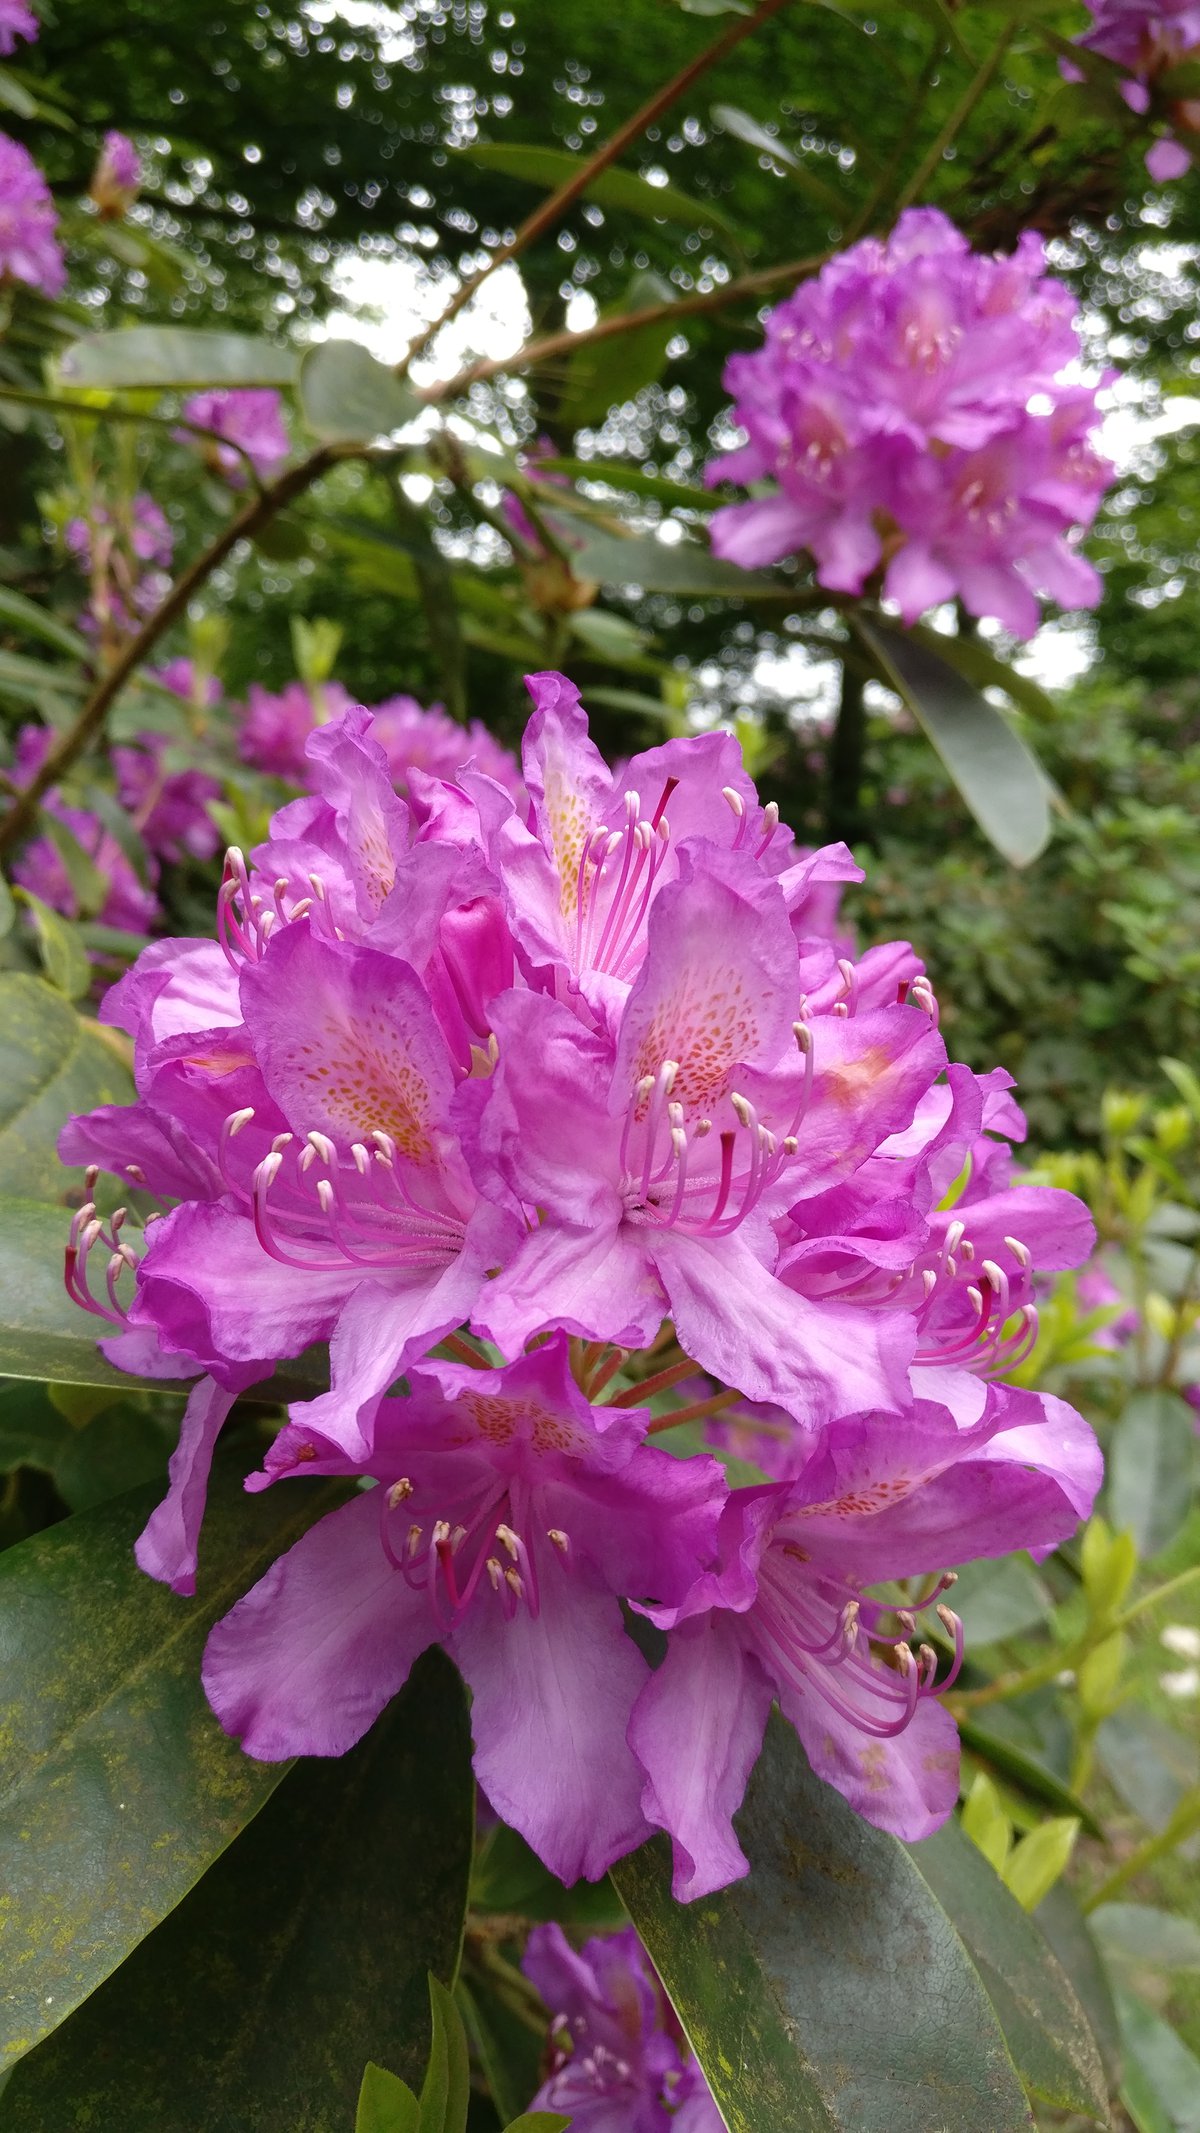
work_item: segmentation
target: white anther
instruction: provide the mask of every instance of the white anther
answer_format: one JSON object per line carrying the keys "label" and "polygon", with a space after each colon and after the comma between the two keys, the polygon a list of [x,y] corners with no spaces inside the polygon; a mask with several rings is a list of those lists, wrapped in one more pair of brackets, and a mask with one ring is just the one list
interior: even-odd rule
{"label": "white anther", "polygon": [[272,1150],[261,1162],[258,1167],[258,1174],[265,1189],[269,1189],[273,1183],[282,1165],[282,1155]]}
{"label": "white anther", "polygon": [[664,1061],[660,1070],[660,1075],[664,1095],[669,1096],[673,1088],[679,1072],[679,1062],[669,1059]]}
{"label": "white anther", "polygon": [[969,1239],[964,1237],[960,1243],[958,1255],[964,1264],[970,1264],[975,1259],[975,1246]]}
{"label": "white anther", "polygon": [[794,1135],[786,1135],[781,1143],[784,1154],[790,1157],[794,1156],[798,1151],[799,1144],[798,1137]]}
{"label": "white anther", "polygon": [[693,1136],[697,1139],[701,1139],[711,1132],[713,1121],[708,1118],[702,1118],[693,1126]]}
{"label": "white anther", "polygon": [[366,1147],[361,1143],[353,1143],[351,1149],[351,1156],[356,1168],[361,1176],[366,1176],[370,1163],[370,1158]]}
{"label": "white anther", "polygon": [[842,1018],[848,1018],[849,1014],[848,1004],[844,1001],[839,1001],[833,1005],[832,1012],[834,1015]]}
{"label": "white anther", "polygon": [[1003,1240],[1007,1248],[1016,1259],[1023,1270],[1028,1270],[1031,1264],[1031,1255],[1028,1249],[1021,1241],[1006,1235]]}
{"label": "white anther", "polygon": [[955,1219],[949,1224],[945,1238],[945,1251],[948,1256],[955,1253],[965,1232],[965,1225],[960,1219]]}
{"label": "white anther", "polygon": [[639,1101],[646,1101],[655,1089],[655,1078],[651,1073],[641,1078],[636,1087],[636,1094]]}
{"label": "white anther", "polygon": [[322,1132],[315,1129],[306,1134],[306,1141],[313,1149],[318,1157],[328,1166],[332,1167],[337,1161],[337,1151],[331,1139]]}
{"label": "white anther", "polygon": [[567,1534],[561,1529],[552,1528],[547,1530],[546,1536],[549,1541],[561,1554],[565,1555],[569,1552],[570,1544]]}
{"label": "white anther", "polygon": [[390,1508],[394,1510],[414,1493],[414,1485],[409,1477],[401,1477],[392,1484],[387,1493],[387,1498]]}
{"label": "white anther", "polygon": [[494,1557],[489,1557],[486,1562],[486,1567],[493,1589],[499,1591],[503,1575],[501,1563]]}
{"label": "white anther", "polygon": [[496,1536],[514,1561],[520,1561],[520,1547],[516,1536],[507,1524],[499,1524],[496,1529]]}
{"label": "white anther", "polygon": [[979,1288],[972,1285],[967,1288],[967,1295],[980,1317],[984,1316],[984,1301],[982,1293]]}
{"label": "white anther", "polygon": [[331,1181],[326,1178],[320,1178],[316,1184],[316,1193],[322,1212],[327,1218],[331,1217],[336,1207],[336,1195]]}
{"label": "white anther", "polygon": [[272,1143],[271,1153],[282,1153],[291,1143],[294,1138],[293,1133],[285,1131],[276,1136]]}
{"label": "white anther", "polygon": [[773,800],[767,803],[763,811],[763,826],[767,835],[772,837],[779,825],[780,817],[779,803]]}
{"label": "white anther", "polygon": [[326,889],[322,878],[316,874],[310,873],[308,877],[310,886],[317,901],[322,902],[326,901]]}
{"label": "white anther", "polygon": [[934,1269],[924,1269],[922,1276],[922,1281],[925,1300],[927,1301],[937,1286],[938,1277]]}
{"label": "white anther", "polygon": [[508,1568],[503,1572],[505,1581],[518,1599],[523,1599],[525,1591],[524,1583],[519,1572],[513,1568]]}
{"label": "white anther", "polygon": [[407,1552],[410,1558],[415,1557],[420,1551],[423,1541],[423,1531],[420,1524],[415,1522],[409,1527],[406,1539]]}
{"label": "white anther", "polygon": [[667,1107],[669,1123],[672,1129],[679,1129],[683,1127],[684,1121],[684,1112],[682,1104],[677,1101],[671,1101]]}
{"label": "white anther", "polygon": [[730,1102],[743,1128],[749,1128],[752,1116],[752,1109],[747,1099],[737,1092],[730,1092]]}
{"label": "white anther", "polygon": [[449,1523],[443,1519],[439,1519],[434,1524],[431,1537],[434,1547],[440,1547],[450,1540],[451,1530]]}
{"label": "white anther", "polygon": [[139,1165],[130,1163],[125,1165],[126,1174],[135,1184],[145,1185],[145,1173]]}
{"label": "white anther", "polygon": [[255,1117],[254,1107],[246,1107],[228,1116],[226,1123],[229,1137],[233,1139]]}
{"label": "white anther", "polygon": [[792,1026],[794,1038],[798,1049],[802,1055],[807,1055],[812,1049],[813,1040],[811,1031],[807,1025],[797,1020]]}
{"label": "white anther", "polygon": [[1006,1285],[1006,1277],[997,1263],[989,1259],[985,1259],[982,1263],[981,1270],[982,1277],[998,1292]]}
{"label": "white anther", "polygon": [[735,789],[729,786],[722,788],[722,795],[736,819],[741,820],[745,812],[745,804],[741,796]]}

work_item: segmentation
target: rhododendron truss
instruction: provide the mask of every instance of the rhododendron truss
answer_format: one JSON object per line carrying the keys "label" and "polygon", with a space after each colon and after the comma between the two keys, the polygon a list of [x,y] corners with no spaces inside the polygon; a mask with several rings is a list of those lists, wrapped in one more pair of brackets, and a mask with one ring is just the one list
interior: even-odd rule
{"label": "rhododendron truss", "polygon": [[856,595],[876,585],[912,623],[926,610],[957,596],[974,615],[994,617],[1019,637],[1031,636],[1040,619],[1038,595],[1072,608],[1095,605],[1101,581],[1077,548],[1113,472],[1095,449],[1096,389],[1067,382],[1081,355],[1074,296],[1046,273],[1042,239],[1026,231],[1012,256],[981,256],[939,210],[909,209],[885,243],[870,237],[837,256],[768,315],[763,347],[731,358],[724,375],[746,443],[707,466],[708,481],[776,482],[770,493],[717,510],[711,526],[716,553],[751,569],[805,549],[813,554],[820,584]]}
{"label": "rhododendron truss", "polygon": [[[322,1472],[358,1482],[351,1500],[311,1529],[211,1634],[203,1675],[216,1714],[252,1755],[339,1754],[365,1731],[430,1643],[444,1644],[472,1687],[477,1770],[495,1807],[562,1877],[596,1876],[657,1826],[674,1837],[681,1894],[715,1888],[744,1869],[730,1826],[774,1697],[795,1726],[816,1769],[870,1819],[915,1838],[946,1817],[956,1792],[957,1742],[922,1617],[936,1605],[952,1670],[962,1637],[944,1596],[965,1557],[1056,1545],[1087,1511],[1100,1474],[1091,1432],[1067,1407],[999,1382],[1036,1337],[1035,1273],[1085,1260],[1092,1227],[1072,1197],[1013,1179],[1011,1145],[1025,1131],[1007,1079],[948,1062],[931,979],[907,942],[850,954],[835,892],[860,874],[844,846],[801,852],[722,732],[669,741],[611,774],[591,743],[576,690],[560,675],[535,676],[519,786],[479,754],[444,777],[415,770],[401,796],[368,711],[350,706],[308,735],[305,794],[280,810],[260,848],[228,854],[214,940],[156,941],[109,995],[102,1014],[132,1037],[138,1100],[72,1121],[61,1152],[160,1199],[137,1250],[126,1216],[78,1211],[67,1251],[70,1290],[110,1320],[109,1357],[142,1374],[195,1377],[165,1498],[138,1544],[143,1569],[189,1593],[216,1437],[239,1394],[316,1341],[329,1341],[329,1389],[293,1407],[251,1490]],[[672,1458],[652,1440],[689,1423],[707,1426],[710,1449]],[[666,1632],[666,1657],[655,1670],[628,1627],[639,1610]],[[732,1443],[762,1478],[733,1488],[722,1455]]]}

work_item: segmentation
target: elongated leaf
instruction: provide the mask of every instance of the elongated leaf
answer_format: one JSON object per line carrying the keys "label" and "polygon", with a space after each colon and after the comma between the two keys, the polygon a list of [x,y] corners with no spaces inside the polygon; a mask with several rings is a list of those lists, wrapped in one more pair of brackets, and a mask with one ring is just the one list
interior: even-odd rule
{"label": "elongated leaf", "polygon": [[0,1192],[52,1200],[79,1182],[80,1172],[63,1169],[58,1160],[55,1144],[66,1117],[102,1104],[128,1102],[133,1096],[132,1080],[109,1041],[50,986],[24,972],[0,975]]}
{"label": "elongated leaf", "polygon": [[913,1861],[956,1927],[980,1975],[1026,2088],[1048,2103],[1107,2124],[1107,2086],[1099,2052],[1086,2015],[1069,1980],[1036,1923],[1017,1902],[955,1821],[950,1821],[933,1836],[909,1848]]}
{"label": "elongated leaf", "polygon": [[1190,1510],[1196,1463],[1195,1415],[1185,1400],[1172,1390],[1160,1387],[1137,1392],[1122,1413],[1108,1457],[1108,1516],[1114,1528],[1131,1530],[1140,1558],[1155,1557],[1176,1534]]}
{"label": "elongated leaf", "polygon": [[360,2087],[354,2133],[417,2133],[419,2122],[419,2103],[411,2089],[395,2075],[373,2063],[368,2063]]}
{"label": "elongated leaf", "polygon": [[1196,1783],[1195,1738],[1187,1737],[1152,1714],[1132,1705],[1119,1709],[1103,1721],[1097,1732],[1097,1751],[1104,1770],[1124,1802],[1156,1832],[1167,1828],[1185,1791]]}
{"label": "elongated leaf", "polygon": [[241,387],[288,386],[294,382],[299,364],[296,352],[254,336],[189,327],[135,326],[112,332],[87,335],[67,350],[62,360],[62,376],[69,386],[111,389],[193,389],[203,387]]}
{"label": "elongated leaf", "polygon": [[410,387],[359,343],[342,339],[329,339],[306,351],[299,373],[299,396],[304,415],[315,435],[326,441],[366,442],[406,426],[420,412],[421,404]]}
{"label": "elongated leaf", "polygon": [[510,2122],[504,2133],[565,2133],[572,2121],[556,2112],[540,2112],[524,2113],[517,2119]]}
{"label": "elongated leaf", "polygon": [[28,910],[35,929],[39,952],[47,978],[58,993],[70,1000],[80,999],[89,987],[91,972],[86,952],[74,926],[26,888],[14,892]]}
{"label": "elongated leaf", "polygon": [[226,1738],[208,1712],[198,1678],[207,1629],[321,1510],[339,1500],[336,1488],[305,1483],[265,1499],[244,1497],[239,1475],[223,1472],[215,1484],[204,1545],[199,1599],[184,1602],[137,1570],[131,1548],[162,1490],[144,1487],[42,1533],[0,1555],[0,1630],[7,1711],[0,1747],[0,1885],[5,1889],[3,1998],[0,2002],[0,2065],[19,2058],[68,2016],[172,1908],[258,1809],[284,1774],[282,1767],[251,1762]]}
{"label": "elongated leaf", "polygon": [[1200,2062],[1166,2022],[1132,1994],[1120,1989],[1116,1997],[1126,2061],[1121,2099],[1140,2133],[1200,2133]]}
{"label": "elongated leaf", "polygon": [[749,1879],[687,1908],[672,1903],[666,1841],[659,1838],[616,1866],[612,1875],[682,2020],[732,2133],[930,2133],[933,2124],[980,2133],[1017,2133],[1033,2123],[999,2025],[956,1930],[903,1846],[867,1824],[811,1773],[789,1727],[774,1717],[739,1820],[739,1834],[752,1864]]}
{"label": "elongated leaf", "polygon": [[1034,1914],[1038,1925],[1070,1981],[1080,2005],[1084,2008],[1091,2033],[1098,2047],[1111,2091],[1116,2089],[1121,2061],[1118,2019],[1108,1974],[1088,1924],[1070,1890],[1061,1881],[1053,1888]]}
{"label": "elongated leaf", "polygon": [[[559,419],[573,429],[601,422],[610,408],[633,398],[638,391],[661,378],[674,325],[668,318],[582,347],[570,357],[558,407]],[[634,274],[624,294],[610,311],[634,313],[674,301],[676,292],[671,284],[649,270]]]}
{"label": "elongated leaf", "polygon": [[1043,850],[1051,832],[1046,779],[1035,757],[1007,719],[925,642],[918,642],[881,623],[859,619],[855,627],[878,660],[884,679],[897,689],[916,716],[984,834],[1013,865],[1026,866]]}
{"label": "elongated leaf", "polygon": [[619,491],[660,500],[677,508],[709,513],[713,503],[711,495],[702,488],[672,481],[663,476],[647,474],[644,470],[619,459],[602,458],[584,459],[557,456],[542,460],[530,471],[536,476],[560,471],[573,479],[604,483]]}
{"label": "elongated leaf", "polygon": [[624,538],[589,527],[580,546],[572,548],[572,567],[578,577],[614,587],[637,584],[647,591],[748,598],[765,594],[775,598],[789,597],[788,587],[764,574],[742,570],[736,565],[719,559],[698,542],[687,538],[671,544],[648,534]]}
{"label": "elongated leaf", "polygon": [[1039,1756],[990,1725],[963,1716],[958,1721],[960,1736],[964,1746],[982,1761],[988,1764],[1011,1785],[1062,1814],[1074,1816],[1089,1833],[1101,1842],[1106,1840],[1106,1830],[1093,1812]]}
{"label": "elongated leaf", "polygon": [[[671,185],[658,186],[624,168],[611,167],[598,174],[587,186],[585,196],[603,207],[647,219],[671,222],[690,229],[722,230],[736,234],[734,227],[716,204],[692,196]],[[479,166],[550,191],[555,190],[583,168],[586,159],[555,147],[505,142],[472,144],[457,151]]]}
{"label": "elongated leaf", "polygon": [[517,2117],[527,2099],[538,2091],[542,2070],[542,2048],[545,2041],[506,2004],[478,1972],[473,1972],[470,1983],[460,1975],[455,1991],[473,2053],[483,2075],[495,2109],[502,2121]]}
{"label": "elongated leaf", "polygon": [[8,587],[0,587],[0,619],[13,625],[25,633],[39,638],[72,656],[82,659],[91,655],[88,643],[78,632],[41,604]]}
{"label": "elongated leaf", "polygon": [[470,2088],[468,2044],[463,2022],[452,1993],[431,1975],[429,1989],[432,2035],[429,2056],[419,2104],[419,2133],[465,2133]]}
{"label": "elongated leaf", "polygon": [[959,1571],[954,1594],[954,1611],[962,1616],[967,1640],[972,1648],[1005,1639],[1044,1621],[1050,1613],[1050,1597],[1027,1557],[1013,1556],[966,1565]]}
{"label": "elongated leaf", "polygon": [[1102,1905],[1091,1914],[1091,1929],[1109,1959],[1169,1970],[1200,1971],[1200,1926],[1194,1920],[1149,1905],[1115,1902]]}
{"label": "elongated leaf", "polygon": [[116,1330],[75,1304],[68,1296],[63,1281],[63,1264],[70,1219],[67,1208],[8,1196],[0,1199],[0,1374],[12,1378],[129,1389],[132,1381],[100,1355],[96,1345],[99,1335]]}
{"label": "elongated leaf", "polygon": [[909,627],[908,636],[950,665],[977,688],[997,687],[1005,691],[1023,710],[1044,721],[1053,722],[1056,716],[1055,705],[1046,692],[1031,678],[997,655],[983,638],[970,634],[949,635],[918,623]]}
{"label": "elongated leaf", "polygon": [[[473,1792],[465,1698],[455,1672],[439,1652],[421,1660],[406,1690],[360,1745],[344,1758],[304,1760],[192,1893],[61,2031],[18,2068],[4,2097],[5,2133],[31,2133],[83,2125],[136,2133],[343,2133],[352,2125],[364,2062],[375,2053],[412,2084],[424,2073],[429,2047],[427,1973],[452,1976],[460,1946],[472,1838]],[[209,1719],[203,1729],[216,1753],[239,1756]],[[257,1782],[278,1780],[279,1768],[242,1760]]]}

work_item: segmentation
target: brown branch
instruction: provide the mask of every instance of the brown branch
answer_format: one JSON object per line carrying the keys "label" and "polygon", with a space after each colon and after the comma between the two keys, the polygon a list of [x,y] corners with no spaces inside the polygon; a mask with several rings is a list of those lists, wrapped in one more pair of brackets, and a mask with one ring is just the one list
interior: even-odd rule
{"label": "brown branch", "polygon": [[828,251],[753,272],[706,292],[598,320],[594,326],[575,331],[565,330],[528,342],[509,357],[480,359],[446,381],[419,389],[419,395],[426,403],[438,403],[467,389],[474,383],[562,355],[573,355],[578,349],[640,328],[719,309],[817,271],[832,254]]}
{"label": "brown branch", "polygon": [[129,640],[109,671],[101,678],[71,726],[52,747],[37,774],[0,819],[0,852],[12,847],[34,823],[40,798],[65,772],[100,731],[113,701],[168,628],[185,612],[191,597],[242,539],[249,538],[298,495],[303,494],[339,455],[323,446],[283,474],[280,479],[246,504],[179,578],[137,634]]}
{"label": "brown branch", "polygon": [[520,225],[512,239],[498,248],[483,268],[462,283],[440,315],[417,336],[396,368],[402,375],[438,332],[456,316],[489,276],[553,227],[602,172],[613,164],[667,110],[732,49],[788,4],[788,0],[762,0],[752,16],[736,18],[721,36],[689,62],[672,80],[662,87]]}

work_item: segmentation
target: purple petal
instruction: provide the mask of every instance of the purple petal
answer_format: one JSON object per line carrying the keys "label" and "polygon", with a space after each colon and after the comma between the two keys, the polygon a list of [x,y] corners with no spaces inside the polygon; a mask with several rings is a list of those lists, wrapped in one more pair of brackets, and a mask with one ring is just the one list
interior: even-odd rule
{"label": "purple petal", "polygon": [[671,1633],[666,1658],[647,1683],[636,1703],[629,1731],[630,1744],[647,1777],[641,1800],[647,1820],[670,1833],[674,1852],[673,1895],[680,1901],[692,1901],[744,1876],[750,1869],[731,1825],[760,1749],[774,1690],[755,1658],[745,1650],[742,1621],[726,1612],[717,1612],[685,1623]]}
{"label": "purple petal", "polygon": [[204,1376],[192,1390],[183,1415],[179,1440],[169,1465],[170,1492],[153,1513],[134,1547],[140,1569],[184,1595],[195,1594],[198,1540],[204,1512],[209,1474],[218,1434],[238,1394]]}

